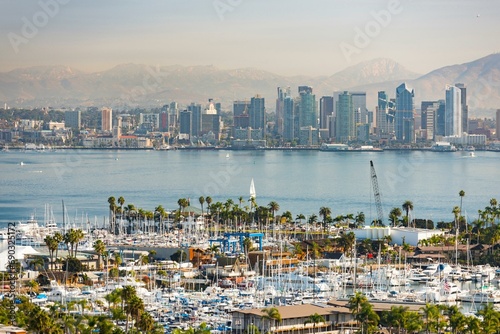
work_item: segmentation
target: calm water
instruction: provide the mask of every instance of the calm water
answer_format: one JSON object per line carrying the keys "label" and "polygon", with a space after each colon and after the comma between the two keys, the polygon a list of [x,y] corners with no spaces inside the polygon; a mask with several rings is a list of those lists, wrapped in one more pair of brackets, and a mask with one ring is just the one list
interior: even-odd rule
{"label": "calm water", "polygon": [[288,209],[295,216],[300,213],[306,215],[317,214],[321,206],[331,207],[333,216],[363,211],[370,222],[376,214],[371,185],[369,160],[373,160],[378,178],[386,218],[391,208],[400,206],[406,199],[414,202],[414,217],[449,221],[453,220],[452,207],[460,205],[459,190],[464,189],[463,209],[471,220],[477,216],[477,210],[489,205],[490,198],[500,198],[500,154],[493,152],[475,152],[475,157],[470,157],[468,152],[443,153],[431,152],[407,152],[387,151],[379,153],[364,152],[352,153],[309,151],[128,151],[74,150],[36,153],[36,152],[9,151],[0,153],[0,226],[10,221],[24,221],[34,213],[39,220],[43,220],[45,203],[52,205],[57,222],[62,223],[62,199],[65,204],[70,221],[81,221],[84,217],[101,222],[107,214],[107,198],[123,196],[127,202],[146,210],[152,210],[160,204],[169,209],[176,209],[178,198],[191,198],[191,204],[199,207],[198,198],[203,195],[223,202],[230,198],[237,204],[240,196],[248,200],[250,181],[254,179],[258,205],[267,205],[272,199],[280,205],[280,213]]}

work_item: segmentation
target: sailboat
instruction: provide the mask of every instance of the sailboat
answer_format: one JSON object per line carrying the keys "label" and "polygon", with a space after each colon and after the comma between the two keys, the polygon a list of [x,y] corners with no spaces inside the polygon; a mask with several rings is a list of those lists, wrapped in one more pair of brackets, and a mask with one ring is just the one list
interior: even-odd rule
{"label": "sailboat", "polygon": [[250,186],[250,198],[254,198],[254,199],[256,198],[256,194],[254,182],[253,178],[252,178]]}

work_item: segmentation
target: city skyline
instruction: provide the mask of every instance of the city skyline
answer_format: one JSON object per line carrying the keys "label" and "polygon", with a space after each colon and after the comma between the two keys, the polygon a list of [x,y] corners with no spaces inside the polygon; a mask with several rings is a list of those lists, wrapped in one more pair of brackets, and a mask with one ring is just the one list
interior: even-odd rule
{"label": "city skyline", "polygon": [[[496,19],[500,13],[500,6],[487,1],[443,1],[438,3],[429,1],[317,1],[313,4],[291,0],[285,6],[278,2],[226,0],[179,2],[151,1],[146,4],[124,0],[119,7],[115,3],[92,0],[82,3],[65,0],[43,0],[31,3],[7,1],[2,12],[0,47],[3,51],[0,71],[5,72],[16,68],[43,65],[64,65],[88,72],[105,70],[122,63],[138,63],[187,66],[210,65],[223,69],[254,68],[285,75],[330,75],[358,63],[376,58],[391,58],[412,71],[422,74],[442,66],[467,62],[498,51],[494,36],[500,25]],[[447,27],[453,27],[455,33],[449,36]]]}

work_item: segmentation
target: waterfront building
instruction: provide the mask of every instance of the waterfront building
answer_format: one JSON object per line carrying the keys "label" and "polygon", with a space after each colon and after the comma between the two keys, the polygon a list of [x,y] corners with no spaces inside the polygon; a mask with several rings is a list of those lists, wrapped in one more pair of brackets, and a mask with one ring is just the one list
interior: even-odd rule
{"label": "waterfront building", "polygon": [[[354,331],[353,326],[355,320],[351,311],[345,306],[318,304],[310,304],[283,306],[275,306],[281,318],[281,321],[271,321],[267,319],[265,312],[263,313],[261,308],[250,309],[246,310],[236,310],[232,312],[232,334],[247,332],[249,333],[253,330],[263,333],[283,333],[292,332],[296,334],[309,334],[311,330],[315,333],[341,333]],[[318,323],[310,323],[310,317],[315,314],[319,315],[325,320]]]}
{"label": "waterfront building", "polygon": [[112,109],[110,108],[104,107],[106,108],[102,108],[101,113],[101,130],[104,131],[111,131],[112,129]]}
{"label": "waterfront building", "polygon": [[[414,90],[409,88],[405,82],[396,88],[396,106],[394,123],[395,127],[395,132],[396,140],[406,143],[411,143],[415,141],[414,134],[414,124],[412,127],[410,122],[414,122]],[[412,128],[407,128],[410,126]]]}
{"label": "waterfront building", "polygon": [[454,86],[447,86],[446,90],[445,115],[445,136],[462,136],[462,113],[461,90]]}
{"label": "waterfront building", "polygon": [[191,103],[191,104],[187,106],[187,110],[191,112],[191,132],[192,136],[198,137],[199,136],[201,132],[202,114],[202,109],[201,104],[199,104]]}
{"label": "waterfront building", "polygon": [[312,91],[312,87],[308,86],[298,86],[299,98],[299,103],[298,107],[299,119],[299,127],[310,126],[316,129],[317,125],[317,105],[316,101],[315,96]]}
{"label": "waterfront building", "polygon": [[192,131],[192,112],[187,110],[185,110],[180,113],[179,139],[191,139]]}
{"label": "waterfront building", "polygon": [[265,126],[265,99],[259,95],[255,95],[257,96],[251,98],[250,102],[249,115],[249,126],[255,129],[260,129],[264,134]]}
{"label": "waterfront building", "polygon": [[466,86],[462,83],[457,83],[456,82],[455,87],[459,88],[461,92],[460,97],[461,95],[461,100],[462,120],[462,132],[466,132],[467,133],[469,132],[468,125],[468,115],[467,94],[467,90]]}
{"label": "waterfront building", "polygon": [[378,101],[376,109],[376,133],[379,138],[383,138],[388,139],[394,132],[394,121],[395,103],[393,99],[389,99],[388,94],[384,91],[378,91]]}
{"label": "waterfront building", "polygon": [[352,95],[346,91],[339,95],[336,107],[336,141],[344,143],[355,139],[356,132],[356,128],[354,112],[352,100]]}
{"label": "waterfront building", "polygon": [[299,138],[299,143],[300,145],[309,146],[317,146],[319,143],[319,132],[317,128],[314,128],[311,126],[300,127]]}
{"label": "waterfront building", "polygon": [[77,110],[73,111],[66,111],[64,115],[65,117],[65,127],[75,129],[80,129],[81,127],[81,112],[80,110]]}
{"label": "waterfront building", "polygon": [[291,96],[285,96],[283,103],[283,112],[284,116],[283,123],[283,139],[287,141],[291,141],[297,137],[294,130],[298,128],[298,116],[296,112],[296,104],[294,100]]}
{"label": "waterfront building", "polygon": [[320,119],[319,128],[322,129],[327,129],[329,128],[329,124],[328,120],[333,114],[334,108],[333,104],[334,106],[333,96],[324,96],[320,98],[320,112],[319,110],[320,116],[319,121]]}
{"label": "waterfront building", "polygon": [[291,92],[290,87],[278,87],[277,89],[276,110],[276,118],[275,129],[277,134],[280,135],[284,135],[284,125],[285,109],[284,111],[285,105],[285,100],[286,98],[291,96]]}
{"label": "waterfront building", "polygon": [[349,91],[352,97],[352,101],[353,107],[355,114],[355,123],[358,124],[358,123],[365,124],[369,123],[368,116],[368,111],[366,107],[366,92],[353,91]]}
{"label": "waterfront building", "polygon": [[439,136],[444,136],[445,134],[445,100],[439,100],[438,103],[438,107],[435,116],[435,126],[434,137]]}
{"label": "waterfront building", "polygon": [[499,139],[500,139],[500,109],[497,109],[496,114],[496,138]]}

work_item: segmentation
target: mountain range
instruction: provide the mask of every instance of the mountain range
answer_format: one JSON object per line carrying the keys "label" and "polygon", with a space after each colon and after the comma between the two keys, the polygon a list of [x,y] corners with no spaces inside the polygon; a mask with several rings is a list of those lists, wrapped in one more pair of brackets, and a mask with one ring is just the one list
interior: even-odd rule
{"label": "mountain range", "polygon": [[227,70],[209,66],[152,66],[140,64],[122,64],[105,71],[89,73],[65,66],[43,66],[22,68],[0,73],[0,100],[12,107],[38,107],[45,106],[73,108],[79,106],[110,106],[116,108],[161,106],[172,101],[178,102],[181,106],[194,102],[203,104],[210,98],[220,101],[226,110],[231,110],[232,101],[248,99],[258,94],[266,98],[267,110],[273,110],[277,86],[288,86],[292,88],[292,95],[297,96],[296,88],[300,85],[312,86],[317,98],[340,90],[367,91],[367,108],[374,111],[378,91],[385,90],[393,98],[397,86],[404,81],[415,90],[416,109],[420,107],[420,101],[444,99],[446,85],[460,82],[466,84],[470,114],[474,116],[500,107],[500,54],[492,54],[467,63],[442,67],[423,75],[411,72],[395,61],[384,58],[380,58],[354,65],[332,75],[315,77],[303,76],[282,76],[266,71],[249,68]]}

